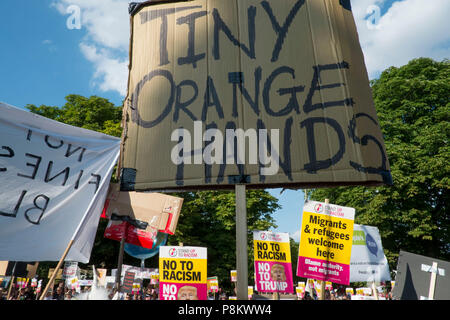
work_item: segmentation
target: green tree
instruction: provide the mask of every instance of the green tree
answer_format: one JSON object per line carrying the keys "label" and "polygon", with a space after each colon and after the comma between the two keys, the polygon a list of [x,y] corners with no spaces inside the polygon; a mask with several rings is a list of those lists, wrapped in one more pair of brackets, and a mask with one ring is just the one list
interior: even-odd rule
{"label": "green tree", "polygon": [[331,203],[356,208],[356,223],[375,226],[379,228],[384,248],[392,270],[396,268],[398,254],[400,249],[446,260],[450,259],[450,223],[449,206],[450,150],[449,144],[450,130],[450,64],[448,60],[437,62],[427,58],[411,60],[407,65],[398,68],[392,67],[384,71],[379,79],[371,81],[379,123],[383,133],[393,180],[393,186],[369,187],[344,187],[329,189],[316,189],[309,192],[309,199],[320,201],[328,197]]}
{"label": "green tree", "polygon": [[57,121],[78,127],[96,131],[115,136],[120,137],[121,133],[120,123],[122,115],[122,107],[116,106],[104,98],[93,96],[88,98],[78,95],[72,94],[67,96],[65,105],[61,107],[41,105],[40,107],[30,104],[25,107],[32,112]]}

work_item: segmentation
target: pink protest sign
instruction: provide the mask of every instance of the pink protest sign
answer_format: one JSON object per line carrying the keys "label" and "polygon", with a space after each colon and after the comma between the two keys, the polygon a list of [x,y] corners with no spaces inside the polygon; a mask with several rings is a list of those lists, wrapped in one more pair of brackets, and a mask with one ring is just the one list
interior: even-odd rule
{"label": "pink protest sign", "polygon": [[253,235],[254,243],[255,278],[256,287],[258,292],[270,292],[293,293],[293,281],[289,237],[289,233],[275,233],[264,231],[254,231]]}

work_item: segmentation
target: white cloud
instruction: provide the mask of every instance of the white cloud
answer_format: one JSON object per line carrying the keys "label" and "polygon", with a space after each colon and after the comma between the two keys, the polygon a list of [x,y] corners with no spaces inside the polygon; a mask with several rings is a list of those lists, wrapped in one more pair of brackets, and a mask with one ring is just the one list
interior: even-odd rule
{"label": "white cloud", "polygon": [[130,27],[129,25],[128,0],[55,0],[52,4],[61,14],[69,16],[67,9],[71,6],[78,6],[80,9],[81,27],[87,31],[87,38],[98,45],[105,47],[124,51],[128,51]]}
{"label": "white cloud", "polygon": [[[450,11],[450,0],[435,0],[431,1],[413,0],[396,1],[379,19],[377,28],[369,28],[365,19],[367,15],[366,10],[371,5],[384,5],[387,0],[357,0],[352,3],[360,40],[370,78],[374,78],[382,71],[391,66],[402,66],[412,59],[420,57],[428,57],[438,60],[450,57],[450,21],[447,16]],[[373,22],[373,12],[368,20]]]}
{"label": "white cloud", "polygon": [[[412,59],[424,56],[439,60],[450,57],[450,20],[447,16],[450,11],[450,0],[435,0],[431,1],[417,0],[409,0],[397,1],[378,19],[378,28],[369,28],[366,19],[369,15],[369,21],[373,21],[375,12],[366,11],[371,6],[376,5],[382,7],[390,4],[391,0],[352,0],[352,7],[357,26],[360,40],[370,78],[376,78],[381,71],[391,66],[400,66]],[[93,63],[95,71],[94,81],[102,91],[115,90],[124,96],[126,91],[128,68],[128,50],[130,34],[128,8],[129,0],[54,0],[52,4],[61,14],[69,16],[67,8],[74,5],[79,6],[81,15],[81,29],[86,31],[86,36],[80,45],[80,49],[87,59]]]}
{"label": "white cloud", "polygon": [[295,233],[291,233],[290,236],[294,241],[298,243],[299,241],[300,243],[300,232],[301,234],[300,230],[296,231]]}
{"label": "white cloud", "polygon": [[81,51],[88,60],[93,63],[95,70],[94,77],[94,84],[99,86],[100,90],[105,91],[113,90],[119,92],[122,96],[126,96],[126,90],[128,75],[128,59],[124,60],[113,58],[108,50],[104,49],[98,49],[96,46],[85,43],[81,43],[80,46]]}
{"label": "white cloud", "polygon": [[126,94],[128,74],[128,53],[130,34],[128,7],[129,0],[54,0],[52,6],[69,19],[73,13],[67,8],[79,7],[81,30],[85,31],[86,35],[79,45],[81,51],[85,58],[93,64],[94,70],[93,79],[92,83],[102,91],[115,91],[124,97]]}

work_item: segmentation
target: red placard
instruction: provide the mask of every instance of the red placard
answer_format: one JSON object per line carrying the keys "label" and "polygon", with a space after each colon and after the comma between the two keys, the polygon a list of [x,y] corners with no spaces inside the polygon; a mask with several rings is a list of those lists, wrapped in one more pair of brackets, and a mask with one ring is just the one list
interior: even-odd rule
{"label": "red placard", "polygon": [[115,221],[110,220],[106,229],[105,230],[104,237],[110,239],[120,241],[125,237],[125,242],[131,244],[142,247],[150,249],[152,248],[157,231],[153,232],[146,231],[135,227],[124,221],[123,222]]}

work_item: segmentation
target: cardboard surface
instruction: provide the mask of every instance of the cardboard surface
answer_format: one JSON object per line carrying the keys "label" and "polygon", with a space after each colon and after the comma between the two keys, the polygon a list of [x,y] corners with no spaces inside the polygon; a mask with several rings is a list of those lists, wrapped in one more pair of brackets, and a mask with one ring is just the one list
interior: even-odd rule
{"label": "cardboard surface", "polygon": [[[105,214],[107,218],[111,218],[112,213],[121,216],[127,216],[132,220],[137,220],[148,224],[144,231],[151,233],[156,230],[174,235],[176,229],[183,201],[183,198],[157,193],[129,192],[120,192],[118,184],[111,184],[108,196],[108,205],[105,209]],[[109,227],[120,226],[125,223],[119,220],[115,221],[111,220]]]}
{"label": "cardboard surface", "polygon": [[392,183],[389,165],[373,101],[365,64],[349,2],[337,0],[229,0],[197,0],[174,2],[148,1],[131,7],[130,73],[123,115],[123,132],[120,165],[122,190],[213,189],[231,189],[237,183],[246,183],[249,188],[282,187],[318,187],[344,185],[376,185]]}

